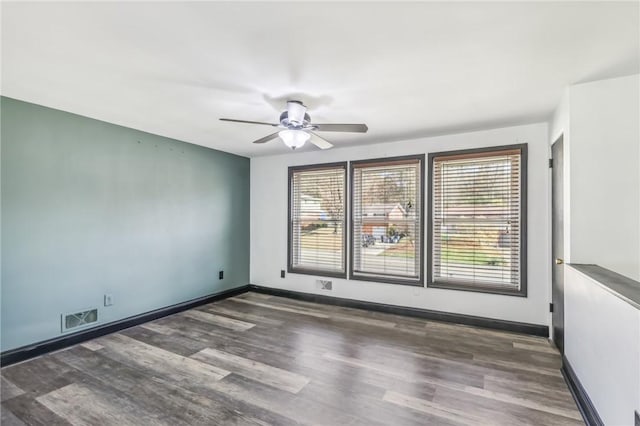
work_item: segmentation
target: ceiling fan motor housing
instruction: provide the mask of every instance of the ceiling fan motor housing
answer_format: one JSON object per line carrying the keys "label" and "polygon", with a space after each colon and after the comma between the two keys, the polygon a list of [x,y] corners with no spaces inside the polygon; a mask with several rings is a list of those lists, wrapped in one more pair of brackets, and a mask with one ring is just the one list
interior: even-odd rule
{"label": "ceiling fan motor housing", "polygon": [[303,120],[302,122],[295,121],[293,120],[289,120],[289,111],[284,111],[280,116],[280,121],[281,125],[287,128],[292,129],[300,129],[308,126],[311,120],[309,115],[306,113],[304,113]]}

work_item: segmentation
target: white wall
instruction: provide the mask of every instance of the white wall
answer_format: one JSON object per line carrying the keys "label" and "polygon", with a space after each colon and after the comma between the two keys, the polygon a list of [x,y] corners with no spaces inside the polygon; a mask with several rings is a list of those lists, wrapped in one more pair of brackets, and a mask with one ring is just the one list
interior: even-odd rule
{"label": "white wall", "polygon": [[322,293],[339,297],[515,321],[538,324],[548,324],[548,303],[550,299],[550,249],[548,142],[547,124],[543,123],[484,131],[372,145],[255,158],[251,160],[251,284],[311,293],[321,293],[315,286],[316,277],[289,273],[285,279],[280,278],[280,270],[287,268],[287,166],[415,154],[521,143],[528,142],[528,298],[386,284],[338,279],[333,279],[335,289],[330,293]]}
{"label": "white wall", "polygon": [[565,219],[565,261],[576,263],[593,263],[640,281],[640,129],[640,75],[603,80],[571,86],[567,90],[550,123],[550,144],[564,133]]}
{"label": "white wall", "polygon": [[636,280],[640,280],[640,230],[638,218],[640,214],[640,182],[638,173],[640,142],[640,107],[639,103],[640,77],[634,76],[605,80],[572,86],[571,91],[571,200],[572,263],[595,263]]}
{"label": "white wall", "polygon": [[634,410],[640,410],[640,311],[627,302],[611,294],[592,279],[568,266],[565,270],[565,354],[603,421],[607,425],[633,425]]}
{"label": "white wall", "polygon": [[568,87],[564,90],[560,101],[554,112],[551,122],[549,124],[549,140],[552,145],[560,136],[569,132],[570,106],[570,91]]}
{"label": "white wall", "polygon": [[[550,124],[549,140],[552,144],[562,133],[564,142],[565,240],[565,260],[574,263],[593,263],[640,281],[640,76],[636,75],[604,80],[571,86],[566,90]],[[640,311],[607,292],[594,281],[568,266],[565,270],[565,354],[606,424],[624,425],[633,423],[633,409],[640,410]]]}
{"label": "white wall", "polygon": [[[568,87],[563,93],[561,100],[554,113],[551,121],[549,124],[549,140],[551,145],[555,143],[562,135],[563,139],[563,195],[564,199],[563,220],[564,224],[570,224],[571,208],[569,201],[571,197],[571,188],[570,181],[571,165],[569,160],[571,153],[570,118],[570,91]],[[566,263],[571,262],[571,227],[567,225],[563,228],[564,242],[564,252],[562,257]],[[550,209],[549,214],[553,214]],[[549,156],[552,155],[550,150]]]}

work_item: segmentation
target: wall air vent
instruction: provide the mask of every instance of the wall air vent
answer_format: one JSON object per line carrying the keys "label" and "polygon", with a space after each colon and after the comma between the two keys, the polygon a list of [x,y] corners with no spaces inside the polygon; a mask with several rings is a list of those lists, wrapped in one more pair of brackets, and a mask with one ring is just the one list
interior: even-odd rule
{"label": "wall air vent", "polygon": [[61,330],[63,333],[71,331],[92,325],[98,321],[98,312],[97,308],[93,308],[87,310],[65,314],[62,315]]}
{"label": "wall air vent", "polygon": [[326,280],[317,280],[316,282],[316,286],[318,289],[327,290],[332,290],[332,281]]}

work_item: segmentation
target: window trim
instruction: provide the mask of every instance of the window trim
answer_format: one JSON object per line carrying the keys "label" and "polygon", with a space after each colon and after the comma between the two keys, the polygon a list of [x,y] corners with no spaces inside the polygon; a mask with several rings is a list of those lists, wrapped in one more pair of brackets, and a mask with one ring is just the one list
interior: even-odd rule
{"label": "window trim", "polygon": [[[424,287],[424,260],[425,248],[424,244],[425,222],[424,208],[425,204],[425,154],[410,155],[350,161],[349,166],[349,263],[349,279],[352,280],[411,286],[416,287]],[[404,160],[419,160],[420,164],[419,168],[420,172],[420,237],[421,257],[419,263],[420,267],[419,272],[419,278],[415,280],[404,279],[391,276],[384,278],[382,273],[375,276],[357,275],[354,276],[354,228],[353,224],[354,220],[353,214],[354,182],[353,176],[356,166],[370,164],[398,161]]]}
{"label": "window trim", "polygon": [[[348,168],[348,162],[338,162],[315,164],[292,166],[288,166],[288,197],[287,228],[288,232],[287,237],[287,273],[310,275],[335,278],[347,278],[347,246],[346,242],[347,234],[347,217],[348,213],[347,209],[348,187],[347,182]],[[344,225],[342,246],[343,252],[342,260],[344,265],[344,272],[334,272],[305,268],[294,267],[292,264],[292,237],[293,239],[292,207],[293,173],[302,171],[319,170],[340,167],[344,169],[344,198],[343,202],[344,216]]]}
{"label": "window trim", "polygon": [[[428,199],[429,206],[427,228],[428,239],[427,256],[427,288],[434,288],[513,296],[522,297],[528,297],[527,277],[528,273],[527,262],[527,216],[528,194],[527,182],[528,168],[528,143],[507,145],[480,148],[429,153],[428,159],[429,167],[429,176]],[[520,186],[521,195],[520,200],[520,221],[521,225],[520,234],[520,290],[506,290],[499,288],[486,287],[481,288],[463,283],[438,283],[433,280],[433,200],[434,158],[444,156],[488,153],[507,150],[519,150],[521,155]]]}

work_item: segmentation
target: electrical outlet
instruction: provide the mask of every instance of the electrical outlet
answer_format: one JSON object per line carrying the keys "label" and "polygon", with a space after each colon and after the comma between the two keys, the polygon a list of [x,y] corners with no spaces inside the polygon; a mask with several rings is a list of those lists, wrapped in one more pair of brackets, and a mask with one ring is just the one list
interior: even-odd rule
{"label": "electrical outlet", "polygon": [[219,280],[222,280],[224,277],[224,272],[225,271],[221,270],[219,272]]}
{"label": "electrical outlet", "polygon": [[281,278],[285,278],[285,270],[281,270],[280,272],[280,276]]}
{"label": "electrical outlet", "polygon": [[104,307],[113,305],[113,295],[111,294],[105,294],[104,297]]}

